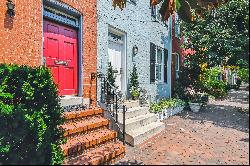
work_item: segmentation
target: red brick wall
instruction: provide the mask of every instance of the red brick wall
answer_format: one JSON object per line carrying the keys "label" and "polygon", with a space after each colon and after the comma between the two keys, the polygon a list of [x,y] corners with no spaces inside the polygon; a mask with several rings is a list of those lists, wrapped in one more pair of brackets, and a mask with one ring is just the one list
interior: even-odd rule
{"label": "red brick wall", "polygon": [[[0,63],[8,63],[23,64],[33,66],[37,66],[41,65],[42,49],[42,33],[43,35],[42,26],[42,0],[12,0],[15,4],[15,10],[16,14],[14,18],[10,18],[6,13],[7,9],[5,0],[1,0],[0,3]],[[96,0],[60,0],[65,3],[82,13],[83,17],[83,34],[84,38],[83,43],[83,57],[84,87],[84,98],[90,98],[90,93],[92,99],[96,101],[96,84],[94,80],[92,83],[91,94],[90,91],[90,76],[91,72],[96,72],[97,58],[97,25]]]}
{"label": "red brick wall", "polygon": [[7,8],[6,4],[7,0],[1,0],[0,3],[0,63],[6,63],[27,64],[33,66],[37,66],[41,64],[42,42],[42,16],[41,12],[42,6],[41,0],[12,0],[15,4],[15,8],[16,16],[12,19],[6,14]]}
{"label": "red brick wall", "polygon": [[[181,44],[183,41],[182,37],[181,40],[175,37],[175,17],[173,14],[172,19],[172,53],[176,53],[178,53],[180,57],[180,66],[182,65],[183,59]],[[175,79],[176,75],[175,68],[175,64],[176,58],[175,60],[175,55],[173,54],[172,57],[172,66],[170,67],[172,67],[171,71],[172,69],[171,78],[172,82],[171,87],[172,85],[171,92],[173,96],[174,93],[174,88],[176,77]]]}

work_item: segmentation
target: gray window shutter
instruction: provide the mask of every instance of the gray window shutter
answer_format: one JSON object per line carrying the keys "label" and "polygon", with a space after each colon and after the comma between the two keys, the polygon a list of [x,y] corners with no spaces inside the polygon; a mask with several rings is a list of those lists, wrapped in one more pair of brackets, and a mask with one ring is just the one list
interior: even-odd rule
{"label": "gray window shutter", "polygon": [[156,52],[155,48],[156,48],[155,44],[151,43],[150,44],[150,83],[154,83],[155,81],[155,67],[156,59],[155,54],[156,56]]}
{"label": "gray window shutter", "polygon": [[164,82],[167,83],[168,73],[168,50],[166,49],[164,49]]}

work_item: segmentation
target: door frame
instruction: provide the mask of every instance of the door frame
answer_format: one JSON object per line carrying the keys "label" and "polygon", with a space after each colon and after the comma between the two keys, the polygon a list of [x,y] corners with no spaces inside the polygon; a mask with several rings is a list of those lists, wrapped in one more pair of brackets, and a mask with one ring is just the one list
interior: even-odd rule
{"label": "door frame", "polygon": [[[84,91],[83,82],[83,55],[83,39],[84,37],[82,31],[83,33],[83,26],[82,28],[83,22],[83,18],[82,14],[68,5],[64,3],[52,0],[43,0],[42,3],[42,33],[43,33],[43,22],[46,19],[54,22],[57,23],[68,26],[75,29],[77,31],[78,43],[77,47],[78,47],[77,59],[78,63],[77,65],[78,73],[77,79],[78,81],[78,89],[77,96],[79,97],[83,97],[83,89]],[[63,13],[67,15],[71,18],[75,18],[75,23],[70,19],[65,18],[58,16],[58,17],[54,14],[50,13],[45,10],[46,7],[51,8],[52,8]],[[46,63],[45,58],[43,55],[43,48],[44,38],[43,34],[42,35],[42,57],[42,64],[40,65],[45,65]]]}
{"label": "door frame", "polygon": [[[124,72],[123,77],[124,77],[122,82],[122,86],[124,86],[122,90],[122,92],[125,96],[126,98],[127,96],[127,90],[128,86],[127,88],[128,83],[127,74],[127,36],[126,32],[123,31],[111,25],[108,25],[108,32],[110,32],[116,35],[120,36],[124,43],[123,42],[122,51],[122,55],[120,56],[124,57],[124,63],[122,65],[123,70],[124,68]],[[108,48],[109,50],[109,46],[108,44]],[[108,41],[109,43],[109,38]]]}

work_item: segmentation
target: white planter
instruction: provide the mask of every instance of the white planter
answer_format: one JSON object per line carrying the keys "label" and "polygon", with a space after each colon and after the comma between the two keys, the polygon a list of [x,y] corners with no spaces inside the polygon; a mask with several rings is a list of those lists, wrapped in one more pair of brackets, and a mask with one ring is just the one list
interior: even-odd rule
{"label": "white planter", "polygon": [[173,108],[169,108],[161,110],[161,112],[158,112],[157,115],[158,119],[161,120],[167,119],[167,118],[176,114],[182,111],[184,108],[183,106],[178,106],[180,107]]}
{"label": "white planter", "polygon": [[202,104],[200,103],[189,103],[190,108],[192,112],[199,112]]}
{"label": "white planter", "polygon": [[158,119],[160,120],[164,120],[164,111],[159,112],[157,113],[158,115]]}

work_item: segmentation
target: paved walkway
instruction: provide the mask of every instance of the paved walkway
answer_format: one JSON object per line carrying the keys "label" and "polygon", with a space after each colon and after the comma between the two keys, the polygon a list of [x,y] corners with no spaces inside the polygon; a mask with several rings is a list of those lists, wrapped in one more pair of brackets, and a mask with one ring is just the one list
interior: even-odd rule
{"label": "paved walkway", "polygon": [[122,165],[139,165],[143,164],[150,165],[166,165],[186,164],[190,165],[213,164],[241,164],[239,165],[249,164],[249,107],[248,112],[237,110],[233,107],[221,104],[221,101],[215,101],[211,103],[204,109],[198,113],[194,113],[189,111],[185,111],[164,121],[166,126],[165,131],[146,141],[142,144],[134,148],[127,146],[127,152],[126,157],[117,164]]}

